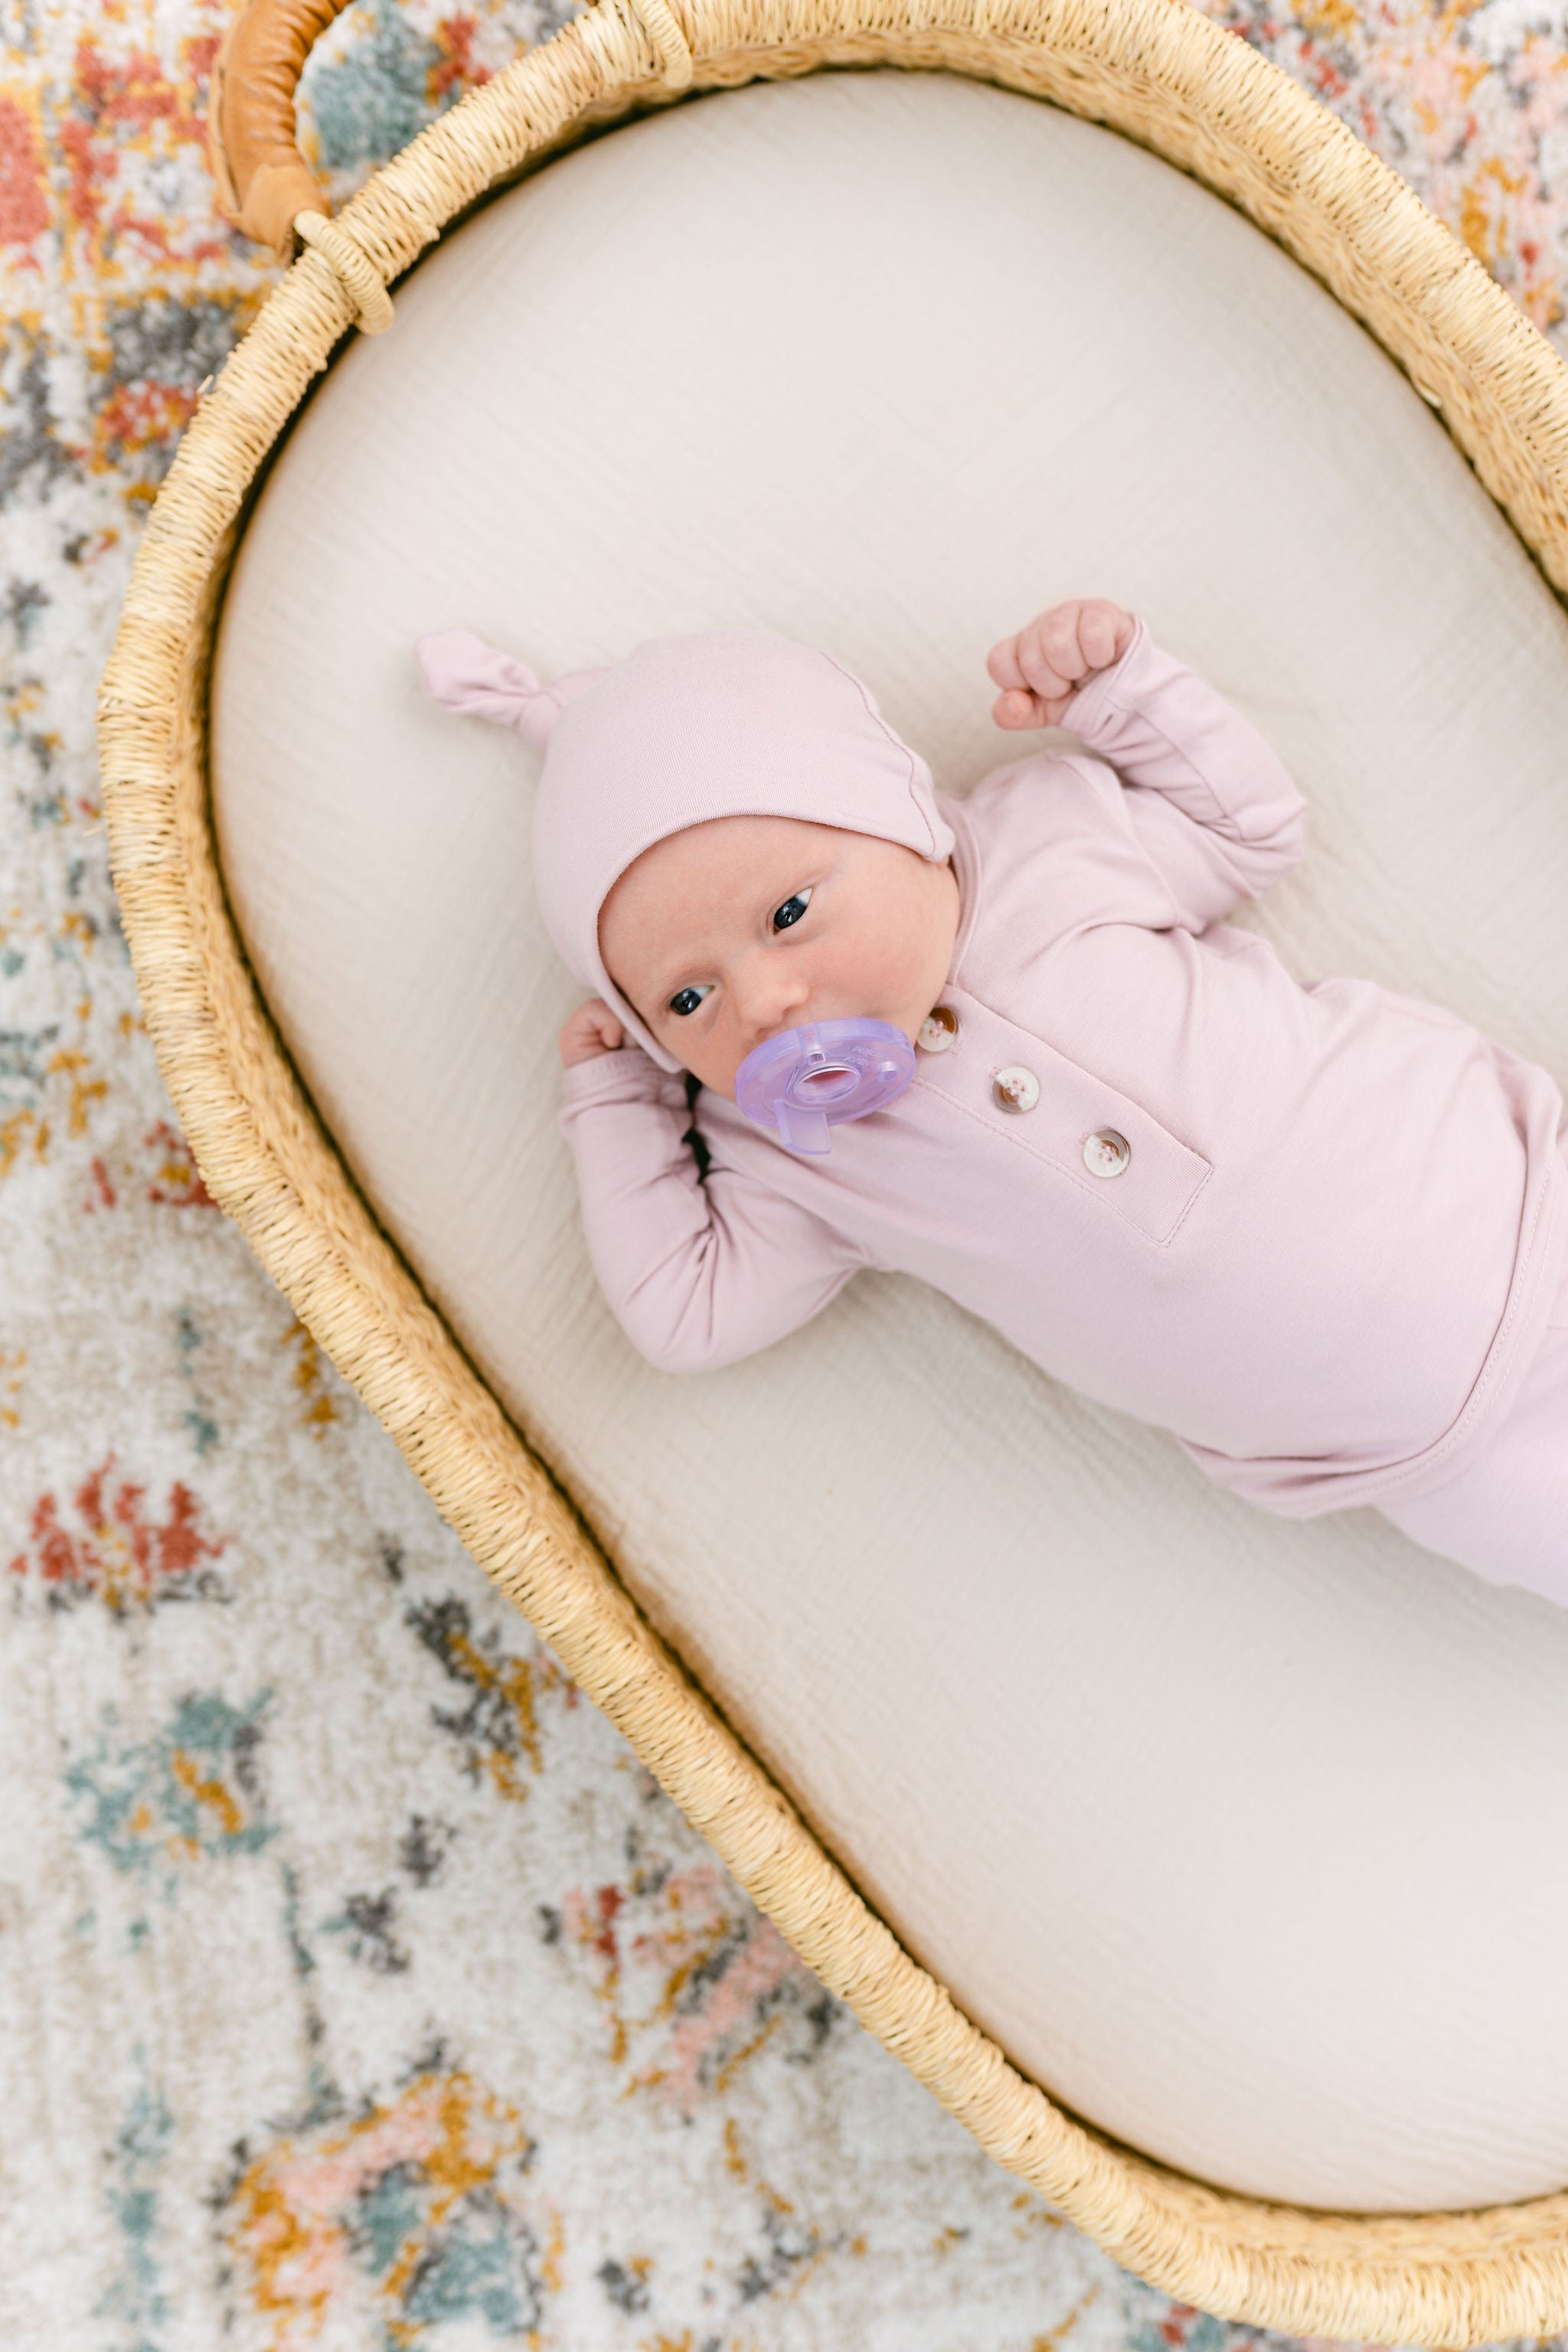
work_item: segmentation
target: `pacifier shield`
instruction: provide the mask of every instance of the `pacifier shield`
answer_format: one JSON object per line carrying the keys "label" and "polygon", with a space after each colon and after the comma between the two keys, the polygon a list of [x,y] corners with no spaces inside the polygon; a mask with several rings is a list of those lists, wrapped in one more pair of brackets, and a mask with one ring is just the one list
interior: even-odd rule
{"label": "pacifier shield", "polygon": [[861,1015],[794,1027],[762,1044],[744,1058],[736,1075],[736,1103],[752,1122],[774,1129],[787,1148],[798,1153],[821,1156],[830,1152],[829,1126],[866,1116],[900,1095],[911,1081],[916,1066],[914,1051],[904,1033],[889,1024]]}

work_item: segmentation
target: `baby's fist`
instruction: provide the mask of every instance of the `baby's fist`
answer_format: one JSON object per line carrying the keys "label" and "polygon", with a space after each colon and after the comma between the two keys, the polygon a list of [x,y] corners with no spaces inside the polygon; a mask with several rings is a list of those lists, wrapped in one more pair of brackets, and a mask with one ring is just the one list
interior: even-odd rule
{"label": "baby's fist", "polygon": [[1091,674],[1111,667],[1126,652],[1137,630],[1136,619],[1106,599],[1070,600],[1045,611],[1016,635],[995,645],[987,656],[987,669],[995,685],[1005,689],[992,708],[996,725],[1014,730],[1056,725],[1072,696]]}
{"label": "baby's fist", "polygon": [[561,1062],[566,1068],[620,1048],[626,1039],[624,1025],[607,1003],[596,997],[579,1006],[563,1025],[559,1041]]}

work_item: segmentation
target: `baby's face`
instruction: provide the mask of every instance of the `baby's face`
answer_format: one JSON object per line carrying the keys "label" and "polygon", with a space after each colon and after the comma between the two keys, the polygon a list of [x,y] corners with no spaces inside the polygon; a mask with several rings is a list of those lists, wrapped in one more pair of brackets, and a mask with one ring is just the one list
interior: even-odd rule
{"label": "baby's face", "polygon": [[605,969],[658,1042],[710,1089],[733,1099],[735,1075],[745,1055],[770,1036],[806,1022],[858,1015],[885,1020],[913,1039],[948,976],[958,922],[960,896],[952,868],[879,838],[789,818],[734,815],[688,828],[652,845],[619,877],[600,911],[598,940]]}

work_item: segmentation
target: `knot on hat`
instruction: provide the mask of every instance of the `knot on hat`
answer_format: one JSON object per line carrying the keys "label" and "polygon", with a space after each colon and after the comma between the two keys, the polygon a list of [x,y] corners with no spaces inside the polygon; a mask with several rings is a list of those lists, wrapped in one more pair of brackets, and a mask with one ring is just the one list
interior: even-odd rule
{"label": "knot on hat", "polygon": [[546,744],[565,701],[601,675],[599,668],[564,673],[545,687],[527,665],[467,630],[458,629],[426,635],[416,640],[414,650],[426,689],[437,703],[458,713],[479,716],[513,728],[542,750]]}

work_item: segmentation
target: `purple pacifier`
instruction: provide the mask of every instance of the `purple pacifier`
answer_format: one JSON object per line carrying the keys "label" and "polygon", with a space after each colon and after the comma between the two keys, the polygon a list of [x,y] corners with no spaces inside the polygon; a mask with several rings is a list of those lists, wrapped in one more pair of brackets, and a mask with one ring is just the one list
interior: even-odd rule
{"label": "purple pacifier", "polygon": [[761,1126],[775,1129],[784,1145],[795,1153],[825,1155],[830,1151],[829,1125],[862,1118],[900,1096],[911,1081],[916,1066],[914,1049],[901,1031],[881,1020],[855,1016],[800,1025],[766,1041],[746,1055],[736,1073],[735,1099],[746,1117]]}

